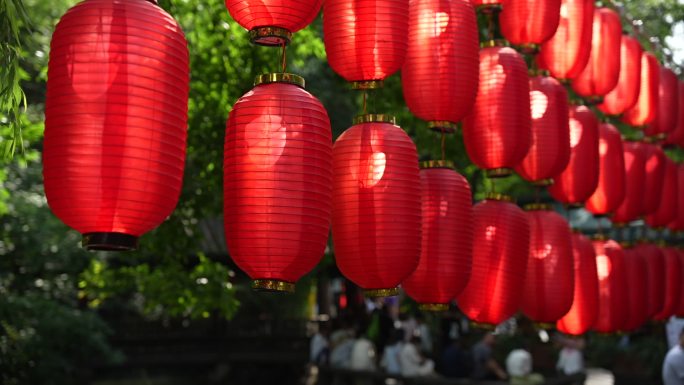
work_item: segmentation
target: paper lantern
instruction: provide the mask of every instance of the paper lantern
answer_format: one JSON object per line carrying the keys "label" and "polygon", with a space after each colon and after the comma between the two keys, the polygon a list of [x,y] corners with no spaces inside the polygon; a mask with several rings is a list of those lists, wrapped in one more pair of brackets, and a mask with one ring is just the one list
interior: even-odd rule
{"label": "paper lantern", "polygon": [[309,25],[317,16],[323,0],[299,0],[295,2],[280,0],[225,0],[225,4],[230,14],[236,22],[249,31],[251,41],[257,44],[269,46],[281,46],[289,43],[293,34]]}
{"label": "paper lantern", "polygon": [[58,23],[51,42],[45,113],[45,135],[43,145],[43,172],[46,196],[51,209],[64,223],[83,234],[83,246],[90,250],[130,250],[136,248],[138,237],[159,225],[174,211],[181,189],[185,161],[189,76],[187,43],[180,27],[170,15],[150,1],[86,0],[71,8]]}
{"label": "paper lantern", "polygon": [[466,150],[472,162],[482,169],[486,169],[489,176],[506,176],[511,173],[511,169],[521,162],[527,153],[531,143],[531,133],[530,92],[526,65],[522,57],[513,48],[498,46],[482,48],[480,54],[480,78],[478,94],[473,108],[464,121],[463,133]]}
{"label": "paper lantern", "polygon": [[663,305],[660,311],[652,317],[653,319],[663,321],[667,320],[676,313],[680,302],[682,299],[681,288],[682,290],[682,271],[684,268],[681,263],[677,250],[671,247],[660,248],[664,258],[664,298]]}
{"label": "paper lantern", "polygon": [[670,132],[674,131],[677,125],[679,112],[679,82],[674,72],[666,67],[660,67],[659,82],[658,106],[654,120],[650,124],[644,128],[644,135],[656,137],[659,139],[665,139]]}
{"label": "paper lantern", "polygon": [[677,211],[674,218],[670,223],[668,227],[672,230],[681,232],[684,231],[684,164],[680,164],[677,168],[677,187],[678,195],[676,201]]}
{"label": "paper lantern", "polygon": [[648,286],[647,263],[645,257],[631,247],[624,248],[624,259],[626,282],[625,289],[627,293],[626,301],[627,315],[621,330],[626,331],[634,331],[643,325],[649,319],[648,308],[648,302],[647,290]]}
{"label": "paper lantern", "polygon": [[573,205],[581,204],[591,196],[598,186],[599,178],[599,121],[591,110],[585,106],[570,106],[569,111],[570,155],[568,164],[563,171],[553,177],[554,184],[548,188],[553,198],[565,204]]}
{"label": "paper lantern", "polygon": [[546,0],[542,1],[534,0],[508,0],[505,5],[500,15],[499,19],[502,35],[511,43],[515,45],[519,45],[533,52],[537,51],[539,45],[552,37],[558,27],[560,15],[561,0]]}
{"label": "paper lantern", "polygon": [[558,79],[567,80],[572,79],[579,75],[589,60],[592,45],[593,19],[595,7],[593,0],[562,0],[561,4],[559,25],[554,35],[547,41],[541,45],[541,49],[537,59],[540,68],[549,70],[552,76]]}
{"label": "paper lantern", "polygon": [[625,196],[626,190],[625,171],[623,150],[623,146],[619,131],[610,123],[599,124],[599,158],[600,162],[599,171],[599,182],[597,187],[593,194],[586,202],[586,209],[596,215],[607,215],[615,211],[621,204]]}
{"label": "paper lantern", "polygon": [[596,9],[594,13],[591,52],[587,64],[581,72],[572,82],[572,87],[579,95],[589,98],[601,97],[609,93],[618,83],[621,63],[620,48],[622,37],[622,28],[619,14],[611,9],[603,7]]}
{"label": "paper lantern", "polygon": [[325,0],[323,7],[323,17],[324,41],[328,61],[333,70],[352,84],[353,88],[377,88],[381,86],[384,79],[399,70],[404,63],[408,42],[409,0]]}
{"label": "paper lantern", "polygon": [[642,215],[647,215],[655,212],[658,208],[662,194],[665,172],[666,157],[663,151],[659,146],[653,144],[643,143],[646,154],[645,182],[644,184],[642,201],[643,207]]}
{"label": "paper lantern", "polygon": [[531,145],[525,158],[515,169],[525,180],[542,184],[552,184],[551,178],[563,171],[568,164],[570,156],[570,145],[568,99],[566,89],[554,78],[543,76],[535,76],[530,79],[530,104],[532,120],[531,133]]}
{"label": "paper lantern", "polygon": [[639,127],[652,122],[655,118],[658,107],[659,82],[660,72],[660,68],[657,60],[655,56],[648,52],[643,52],[641,62],[641,76],[639,96],[636,104],[625,112],[622,117],[623,121],[628,124]]}
{"label": "paper lantern", "polygon": [[490,198],[473,206],[473,260],[471,277],[463,292],[457,298],[457,304],[467,317],[478,323],[496,325],[511,317],[518,310],[521,303],[529,246],[530,228],[528,220],[524,212],[507,198],[502,196]]}
{"label": "paper lantern", "polygon": [[625,271],[624,252],[621,246],[615,241],[601,238],[593,241],[594,250],[596,255],[597,272],[599,281],[599,308],[598,315],[592,330],[602,333],[613,333],[622,330],[628,315],[628,306],[627,283]]}
{"label": "paper lantern", "polygon": [[596,257],[592,243],[588,238],[583,235],[578,233],[574,233],[571,238],[571,244],[573,253],[574,267],[574,293],[572,305],[569,312],[564,315],[556,324],[558,330],[563,333],[574,335],[581,335],[585,333],[592,327],[596,320],[598,312],[598,279],[596,261]]}
{"label": "paper lantern", "polygon": [[478,85],[478,52],[479,46],[476,13],[468,0],[413,0],[411,4],[409,16],[408,50],[402,72],[402,86],[406,103],[413,114],[422,119],[428,121],[431,128],[439,130],[454,131],[457,124],[471,109],[475,99]]}
{"label": "paper lantern", "polygon": [[356,119],[356,124],[343,133],[333,145],[333,200],[332,231],[336,261],[341,273],[366,291],[369,296],[393,295],[397,293],[396,287],[417,268],[421,251],[421,192],[417,150],[410,138],[402,129],[394,124],[394,118],[383,115],[364,115]]}
{"label": "paper lantern", "polygon": [[604,98],[603,103],[597,106],[604,113],[608,115],[619,115],[635,105],[638,99],[639,95],[641,80],[641,59],[643,51],[639,42],[637,39],[623,34],[621,42],[621,54],[619,75],[619,79],[616,87],[611,90]]}
{"label": "paper lantern", "polygon": [[654,228],[662,228],[666,226],[676,218],[678,211],[679,188],[678,183],[678,165],[668,158],[666,158],[665,170],[662,191],[658,207],[656,211],[646,216],[645,220],[648,225]]}
{"label": "paper lantern", "polygon": [[646,262],[647,280],[648,284],[647,289],[647,302],[648,304],[646,317],[652,317],[663,309],[665,292],[665,258],[660,248],[653,244],[641,242],[633,249],[641,255],[642,255]]}
{"label": "paper lantern", "polygon": [[611,219],[613,223],[625,224],[637,219],[644,211],[644,198],[646,179],[646,154],[645,145],[639,142],[624,142],[623,145],[625,184],[625,195],[623,201],[613,215]]}
{"label": "paper lantern", "polygon": [[448,303],[461,292],[470,278],[472,255],[472,199],[470,187],[466,179],[455,171],[451,162],[435,161],[423,163],[420,173],[422,196],[422,245],[420,259],[417,269],[402,284],[403,290],[426,310],[448,310]]}
{"label": "paper lantern", "polygon": [[677,109],[679,111],[678,115],[677,124],[674,130],[668,134],[667,141],[668,144],[675,144],[679,146],[684,148],[684,112],[680,112],[684,110],[684,82],[680,81],[678,84],[678,99],[679,105]]}
{"label": "paper lantern", "polygon": [[530,205],[527,215],[530,226],[530,246],[521,308],[524,314],[533,321],[543,323],[554,323],[565,315],[570,309],[573,302],[574,284],[573,259],[570,228],[566,220],[547,205]]}
{"label": "paper lantern", "polygon": [[332,151],[332,139],[330,123],[326,110],[318,100],[304,89],[304,80],[294,74],[265,74],[257,78],[256,87],[238,100],[229,115],[226,131],[224,157],[224,223],[229,254],[236,264],[252,278],[254,289],[292,292],[296,281],[310,270],[320,261],[327,243],[331,213]]}

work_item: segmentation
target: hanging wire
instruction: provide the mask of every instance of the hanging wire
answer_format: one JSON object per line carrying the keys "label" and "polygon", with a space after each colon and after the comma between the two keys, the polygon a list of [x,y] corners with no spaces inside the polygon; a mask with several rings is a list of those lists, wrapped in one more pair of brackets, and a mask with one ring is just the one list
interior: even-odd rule
{"label": "hanging wire", "polygon": [[493,18],[494,20],[493,12],[491,12],[487,14],[488,28],[488,40],[494,40],[494,27],[495,29],[494,22]]}
{"label": "hanging wire", "polygon": [[281,46],[282,48],[281,60],[281,64],[282,72],[285,73],[286,71],[287,64],[286,55],[286,45],[284,41],[283,41]]}
{"label": "hanging wire", "polygon": [[363,102],[362,108],[363,112],[363,116],[367,114],[367,99],[368,95],[367,90],[363,90],[362,96]]}
{"label": "hanging wire", "polygon": [[446,135],[445,128],[442,128],[441,131],[441,145],[442,161],[446,161]]}

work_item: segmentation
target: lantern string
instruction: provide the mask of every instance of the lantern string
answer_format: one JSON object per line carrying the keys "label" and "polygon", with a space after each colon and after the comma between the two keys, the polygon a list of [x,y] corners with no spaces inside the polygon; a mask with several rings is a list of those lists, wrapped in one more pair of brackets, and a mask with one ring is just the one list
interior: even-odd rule
{"label": "lantern string", "polygon": [[446,161],[446,135],[445,128],[442,128],[441,131],[441,145],[442,161]]}
{"label": "lantern string", "polygon": [[535,186],[535,203],[539,204],[540,203],[541,195],[541,186]]}
{"label": "lantern string", "polygon": [[493,40],[494,40],[494,22],[493,17],[494,19],[493,12],[491,12],[487,14],[488,28],[488,37],[490,41]]}
{"label": "lantern string", "polygon": [[362,94],[363,95],[362,98],[363,102],[362,107],[362,111],[363,115],[367,114],[367,99],[368,95],[367,90],[364,90]]}
{"label": "lantern string", "polygon": [[284,41],[283,41],[281,46],[282,48],[281,60],[281,64],[282,72],[285,73],[286,71],[287,62],[286,57],[286,45]]}

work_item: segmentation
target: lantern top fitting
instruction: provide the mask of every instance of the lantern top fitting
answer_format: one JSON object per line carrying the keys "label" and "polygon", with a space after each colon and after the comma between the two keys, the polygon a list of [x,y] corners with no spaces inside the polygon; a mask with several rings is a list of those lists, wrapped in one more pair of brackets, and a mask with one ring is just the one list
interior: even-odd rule
{"label": "lantern top fitting", "polygon": [[138,249],[138,237],[128,234],[113,232],[98,232],[96,233],[91,233],[83,234],[82,241],[82,247],[89,251],[132,251]]}
{"label": "lantern top fitting", "polygon": [[266,292],[289,293],[295,293],[295,285],[294,283],[276,280],[264,279],[257,279],[252,282],[252,289],[256,291]]}
{"label": "lantern top fitting", "polygon": [[396,119],[394,116],[386,114],[364,114],[354,117],[353,122],[354,125],[366,123],[388,123],[396,126]]}
{"label": "lantern top fitting", "polygon": [[524,206],[524,210],[527,211],[552,211],[553,209],[551,204],[541,203],[532,203]]}
{"label": "lantern top fitting", "polygon": [[420,168],[423,169],[431,169],[440,168],[451,169],[455,169],[455,166],[453,161],[441,160],[432,160],[428,161],[425,161],[420,163]]}
{"label": "lantern top fitting", "polygon": [[272,26],[265,26],[263,27],[257,27],[249,31],[249,38],[251,43],[259,45],[276,47],[279,46],[288,45],[291,41],[293,33],[284,28]]}
{"label": "lantern top fitting", "polygon": [[458,125],[455,123],[448,121],[428,121],[428,129],[438,132],[449,133],[453,133],[457,131]]}
{"label": "lantern top fitting", "polygon": [[489,178],[502,178],[507,177],[512,175],[513,173],[512,169],[508,168],[498,168],[496,169],[489,169],[485,170],[486,176]]}
{"label": "lantern top fitting", "polygon": [[491,39],[493,40],[488,40],[480,43],[480,48],[484,48],[503,47],[510,47],[510,43],[507,41],[503,39]]}
{"label": "lantern top fitting", "polygon": [[484,14],[493,14],[500,13],[503,9],[503,5],[499,3],[490,3],[488,4],[481,4],[476,6],[476,11],[480,12]]}
{"label": "lantern top fitting", "polygon": [[511,196],[499,193],[490,192],[485,195],[485,200],[499,201],[512,203],[513,202],[513,198]]}
{"label": "lantern top fitting", "polygon": [[305,89],[305,79],[301,76],[289,73],[269,73],[258,75],[255,79],[254,86],[265,84],[278,83],[283,83],[292,84],[300,87]]}
{"label": "lantern top fitting", "polygon": [[384,87],[384,81],[382,80],[364,80],[362,81],[354,81],[350,82],[351,86],[352,89],[357,90],[372,90],[379,89]]}
{"label": "lantern top fitting", "polygon": [[422,311],[433,312],[444,312],[449,310],[449,305],[447,304],[419,304],[418,308]]}
{"label": "lantern top fitting", "polygon": [[400,288],[396,287],[395,288],[383,289],[369,289],[363,290],[363,294],[367,297],[372,298],[380,298],[398,296],[399,294],[399,289]]}

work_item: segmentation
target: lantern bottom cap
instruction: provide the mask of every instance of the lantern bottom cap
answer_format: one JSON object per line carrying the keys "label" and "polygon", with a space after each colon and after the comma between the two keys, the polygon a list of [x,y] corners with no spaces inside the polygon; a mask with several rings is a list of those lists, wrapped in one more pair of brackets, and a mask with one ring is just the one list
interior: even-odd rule
{"label": "lantern bottom cap", "polygon": [[423,311],[436,312],[443,312],[448,310],[449,308],[449,304],[443,303],[421,303],[423,304],[419,304],[419,309]]}
{"label": "lantern bottom cap", "polygon": [[361,90],[378,89],[383,88],[384,84],[384,80],[364,80],[360,81],[352,81],[351,84],[351,88],[355,90]]}
{"label": "lantern bottom cap", "polygon": [[525,54],[534,55],[540,52],[540,45],[535,43],[525,43],[527,44],[522,44],[517,46],[519,51]]}
{"label": "lantern bottom cap", "polygon": [[380,289],[365,289],[364,291],[364,295],[371,298],[396,296],[400,293],[398,287],[394,287],[396,288]]}
{"label": "lantern bottom cap", "polygon": [[89,233],[83,234],[82,243],[83,248],[90,251],[132,251],[137,249],[138,245],[138,237],[128,234],[116,232],[97,232],[93,233]]}
{"label": "lantern bottom cap", "polygon": [[557,326],[553,323],[541,322],[535,322],[534,324],[537,330],[545,330],[549,331],[550,330],[554,330],[556,327]]}
{"label": "lantern bottom cap", "polygon": [[283,281],[270,279],[257,279],[252,281],[252,288],[256,291],[270,292],[287,293],[295,293],[295,284],[290,282]]}
{"label": "lantern bottom cap", "polygon": [[602,96],[589,96],[591,97],[586,97],[585,100],[586,104],[591,106],[598,105],[604,102],[604,97]]}
{"label": "lantern bottom cap", "polygon": [[448,121],[428,121],[428,128],[433,131],[443,133],[455,133],[458,127],[458,124]]}
{"label": "lantern bottom cap", "polygon": [[568,203],[564,205],[567,209],[573,209],[571,210],[580,209],[583,207],[583,204],[581,203]]}
{"label": "lantern bottom cap", "polygon": [[254,44],[266,46],[281,46],[288,45],[292,38],[292,33],[285,28],[273,26],[259,26],[261,27],[256,27],[249,31],[249,35],[250,41]]}
{"label": "lantern bottom cap", "polygon": [[486,174],[488,178],[501,178],[510,176],[514,172],[509,168],[496,168],[494,169],[488,169],[486,170]]}
{"label": "lantern bottom cap", "polygon": [[530,183],[534,186],[539,187],[546,187],[551,186],[554,184],[554,180],[550,178],[546,179],[543,179],[532,182]]}
{"label": "lantern bottom cap", "polygon": [[491,4],[483,4],[476,6],[476,10],[486,14],[494,13],[498,13],[502,11],[504,9],[503,8],[502,4],[498,3],[495,3]]}

